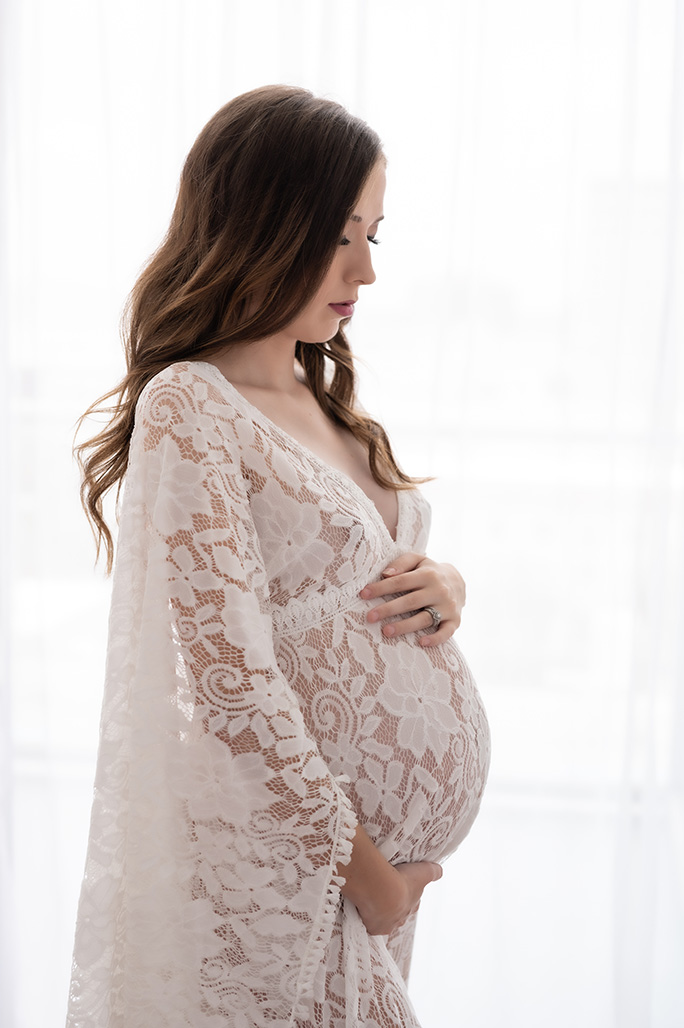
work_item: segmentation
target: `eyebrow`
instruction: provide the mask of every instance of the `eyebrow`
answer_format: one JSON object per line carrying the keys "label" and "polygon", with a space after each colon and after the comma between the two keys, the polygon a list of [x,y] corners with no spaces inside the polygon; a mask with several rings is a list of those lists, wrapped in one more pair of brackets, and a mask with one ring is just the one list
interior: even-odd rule
{"label": "eyebrow", "polygon": [[[351,215],[349,220],[353,222],[359,223],[363,221],[362,217],[357,215]],[[372,224],[384,220],[384,214],[375,219]]]}

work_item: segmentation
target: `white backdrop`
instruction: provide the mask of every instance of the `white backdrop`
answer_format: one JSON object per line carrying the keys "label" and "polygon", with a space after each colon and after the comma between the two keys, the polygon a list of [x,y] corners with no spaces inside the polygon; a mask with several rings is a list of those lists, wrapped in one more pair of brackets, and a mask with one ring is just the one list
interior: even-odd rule
{"label": "white backdrop", "polygon": [[362,360],[362,401],[386,421],[407,471],[438,476],[427,489],[436,514],[430,555],[457,563],[468,583],[468,604],[458,638],[479,681],[492,722],[494,754],[486,800],[473,832],[424,901],[411,992],[427,1028],[680,1028],[684,1022],[684,401],[684,153],[684,0],[296,0],[60,0],[7,0],[1,5],[3,158],[0,182],[4,236],[1,265],[3,478],[12,491],[0,509],[3,565],[0,888],[3,940],[0,1018],[3,1028],[55,1028],[63,1023],[75,910],[85,850],[102,681],[109,584],[93,566],[93,545],[80,507],[70,450],[74,423],[87,404],[117,381],[123,368],[116,327],[125,295],[167,225],[182,159],[207,117],[234,94],[270,81],[301,84],[342,101],[380,131],[389,160],[389,191],[377,260],[378,282],[359,303],[352,338]]}

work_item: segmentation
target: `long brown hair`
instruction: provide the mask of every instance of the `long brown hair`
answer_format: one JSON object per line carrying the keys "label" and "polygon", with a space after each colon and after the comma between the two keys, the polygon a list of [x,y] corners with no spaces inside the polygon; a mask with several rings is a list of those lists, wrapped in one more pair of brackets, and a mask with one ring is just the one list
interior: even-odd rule
{"label": "long brown hair", "polygon": [[[379,137],[365,122],[349,114],[342,106],[299,88],[271,85],[243,94],[222,107],[203,128],[185,162],[169,230],[134,286],[124,311],[123,330],[127,372],[120,384],[91,405],[78,422],[100,412],[111,416],[107,426],[95,437],[74,447],[82,472],[81,499],[95,535],[98,555],[105,544],[108,573],[113,566],[113,539],[103,515],[103,497],[115,484],[120,491],[127,465],[137,400],[148,381],[172,362],[204,359],[232,344],[253,342],[284,329],[315,294],[330,263],[348,218],[375,163],[383,157]],[[309,387],[328,418],[347,429],[368,448],[370,472],[380,485],[392,489],[410,488],[418,481],[400,471],[382,426],[354,408],[356,379],[350,347],[341,327],[333,339],[315,344],[296,343],[296,353]],[[101,406],[114,397],[114,406]]]}

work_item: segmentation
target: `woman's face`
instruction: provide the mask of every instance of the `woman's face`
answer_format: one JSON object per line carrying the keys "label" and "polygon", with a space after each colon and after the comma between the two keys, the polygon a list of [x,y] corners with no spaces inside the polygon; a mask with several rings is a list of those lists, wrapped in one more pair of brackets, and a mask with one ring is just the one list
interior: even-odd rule
{"label": "woman's face", "polygon": [[316,294],[288,328],[299,341],[312,343],[328,341],[335,335],[342,320],[351,316],[358,298],[360,286],[373,283],[376,277],[372,265],[371,253],[379,223],[382,219],[385,188],[385,162],[382,158],[376,164],[370,174],[363,190],[358,198],[329,268]]}

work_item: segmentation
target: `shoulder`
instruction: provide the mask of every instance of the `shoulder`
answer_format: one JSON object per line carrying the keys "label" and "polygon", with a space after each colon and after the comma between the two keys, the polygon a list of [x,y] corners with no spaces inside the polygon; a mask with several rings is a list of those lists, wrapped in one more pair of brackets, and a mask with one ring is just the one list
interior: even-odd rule
{"label": "shoulder", "polygon": [[170,364],[151,378],[143,388],[136,405],[136,414],[149,411],[160,403],[171,404],[197,409],[207,400],[211,384],[206,369],[206,365],[188,361]]}
{"label": "shoulder", "polygon": [[158,425],[174,425],[184,421],[210,420],[227,430],[227,434],[232,435],[230,427],[250,416],[245,411],[239,395],[213,366],[205,362],[183,361],[170,364],[151,378],[143,388],[136,404],[135,423],[154,423]]}
{"label": "shoulder", "polygon": [[245,461],[247,466],[252,466],[258,454],[261,462],[265,448],[262,428],[255,422],[248,404],[213,365],[203,362],[183,361],[168,365],[147,382],[136,404],[134,434],[144,439],[146,448],[155,447],[171,436],[186,457],[194,461],[209,459],[230,463]]}

